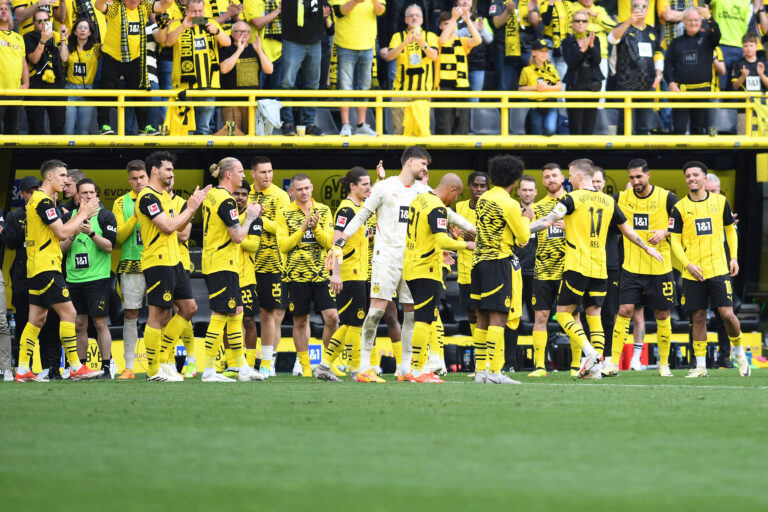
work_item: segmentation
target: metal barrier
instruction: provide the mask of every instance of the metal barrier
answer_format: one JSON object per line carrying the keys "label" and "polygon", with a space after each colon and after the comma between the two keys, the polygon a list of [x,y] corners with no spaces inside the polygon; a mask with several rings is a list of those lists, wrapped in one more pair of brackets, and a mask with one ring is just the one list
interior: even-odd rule
{"label": "metal barrier", "polygon": [[[441,99],[430,104],[430,108],[499,108],[501,116],[500,135],[481,136],[492,148],[498,145],[509,147],[511,142],[496,139],[509,137],[509,109],[553,108],[567,106],[563,103],[541,102],[536,100],[566,99],[568,108],[607,108],[623,110],[625,137],[632,137],[633,109],[657,109],[661,108],[712,109],[718,108],[743,109],[746,115],[746,137],[751,137],[755,102],[766,98],[763,93],[731,92],[689,92],[683,93],[644,91],[587,92],[581,91],[547,92],[515,91],[437,91],[431,92],[378,90],[362,91],[306,90],[161,90],[150,91],[81,89],[46,89],[0,90],[0,106],[33,106],[66,105],[70,96],[84,97],[76,106],[113,107],[117,109],[117,134],[109,136],[78,135],[48,136],[41,142],[47,145],[92,146],[113,146],[122,142],[132,145],[137,141],[125,133],[125,109],[132,107],[170,107],[181,104],[189,106],[246,107],[250,110],[248,133],[245,137],[226,137],[228,146],[252,146],[255,133],[255,111],[259,99],[278,98],[285,107],[367,107],[375,109],[376,131],[381,135],[384,130],[384,109],[408,106],[410,102],[402,99]],[[650,141],[667,148],[683,142],[687,145],[711,146],[714,139],[704,136],[694,136],[692,142],[688,136],[643,137],[634,142],[621,141],[621,147],[648,147]],[[766,147],[768,138],[756,137],[750,140],[742,136],[718,136],[715,145],[722,147]],[[431,145],[453,145],[458,142],[461,147],[477,146],[478,136],[431,136]],[[210,135],[163,137],[163,146],[199,146],[201,140],[210,141]],[[552,137],[517,135],[514,147],[541,147],[540,139],[551,142]],[[422,144],[426,138],[384,136],[377,147],[402,146],[406,140]],[[569,145],[579,146],[584,143],[594,147],[607,147],[596,140],[605,136],[575,136]],[[40,136],[7,136],[2,137],[6,145],[28,145]],[[261,141],[260,145],[282,146],[288,137],[276,136],[274,142]],[[289,146],[328,146],[330,142],[308,141]],[[371,147],[369,141],[347,143],[344,147]],[[167,98],[167,102],[152,101],[152,98]],[[204,101],[215,94],[216,101]],[[467,102],[476,97],[482,102]],[[34,99],[45,96],[45,101]],[[186,99],[178,99],[181,93]],[[51,103],[50,97],[58,98]]]}

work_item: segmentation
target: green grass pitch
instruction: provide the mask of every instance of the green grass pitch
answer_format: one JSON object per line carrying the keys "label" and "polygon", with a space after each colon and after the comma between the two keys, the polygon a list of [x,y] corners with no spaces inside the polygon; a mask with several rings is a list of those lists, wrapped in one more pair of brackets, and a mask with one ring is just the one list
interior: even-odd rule
{"label": "green grass pitch", "polygon": [[523,386],[474,385],[465,374],[452,374],[444,385],[326,383],[283,375],[263,383],[205,384],[201,382],[155,383],[108,381],[0,384],[0,501],[4,510],[181,510],[363,510],[367,511],[442,510],[576,511],[617,510],[767,510],[765,439],[768,428],[768,371],[755,371],[750,379],[739,378],[735,370],[711,370],[709,379],[684,380],[685,371],[676,371],[673,379],[660,379],[654,371],[623,372],[620,377],[599,382],[575,382],[562,372],[534,382],[519,373]]}

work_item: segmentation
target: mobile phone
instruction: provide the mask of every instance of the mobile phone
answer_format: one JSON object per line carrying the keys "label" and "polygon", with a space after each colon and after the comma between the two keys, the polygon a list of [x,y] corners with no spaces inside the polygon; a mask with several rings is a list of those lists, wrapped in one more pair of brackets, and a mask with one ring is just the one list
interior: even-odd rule
{"label": "mobile phone", "polygon": [[206,17],[193,17],[191,20],[194,25],[196,25],[205,26],[208,22],[208,18]]}

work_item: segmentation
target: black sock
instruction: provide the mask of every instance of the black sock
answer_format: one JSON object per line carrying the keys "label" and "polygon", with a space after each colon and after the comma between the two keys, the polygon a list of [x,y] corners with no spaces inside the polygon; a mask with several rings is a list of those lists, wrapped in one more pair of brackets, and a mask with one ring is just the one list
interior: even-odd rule
{"label": "black sock", "polygon": [[80,363],[80,364],[85,365],[87,362],[87,358],[81,358],[79,359]]}
{"label": "black sock", "polygon": [[358,129],[359,128],[362,127],[364,123],[361,123],[357,124]]}

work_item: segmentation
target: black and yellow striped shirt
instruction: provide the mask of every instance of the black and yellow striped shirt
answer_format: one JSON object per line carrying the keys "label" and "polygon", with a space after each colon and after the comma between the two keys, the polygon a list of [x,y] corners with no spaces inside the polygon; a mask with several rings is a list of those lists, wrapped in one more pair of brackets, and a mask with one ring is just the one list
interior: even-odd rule
{"label": "black and yellow striped shirt", "polygon": [[[537,244],[534,265],[534,278],[538,280],[561,280],[565,259],[565,235],[564,231],[554,226],[550,227],[537,233]],[[552,198],[547,196],[532,205],[536,220],[548,216],[559,202],[559,198]]]}
{"label": "black and yellow striped shirt", "polygon": [[290,203],[289,195],[273,183],[262,191],[256,191],[254,187],[251,188],[248,198],[249,203],[257,202],[263,206],[262,218],[263,224],[263,230],[261,235],[259,248],[255,255],[256,273],[281,273],[283,269],[283,261],[278,249],[276,235],[276,219],[278,210]]}
{"label": "black and yellow striped shirt", "polygon": [[327,206],[313,201],[311,212],[319,215],[318,226],[303,233],[300,228],[307,216],[294,200],[287,206],[277,212],[276,226],[278,245],[281,252],[286,254],[285,281],[294,282],[322,282],[330,279],[330,274],[325,268],[325,254],[332,244],[333,228],[333,218],[330,210]]}
{"label": "black and yellow striped shirt", "polygon": [[481,195],[477,203],[476,248],[473,254],[473,267],[482,261],[495,260],[509,258],[513,253],[513,249],[516,244],[526,243],[530,237],[530,223],[528,219],[522,216],[522,211],[519,202],[513,199],[503,188],[496,186]]}

